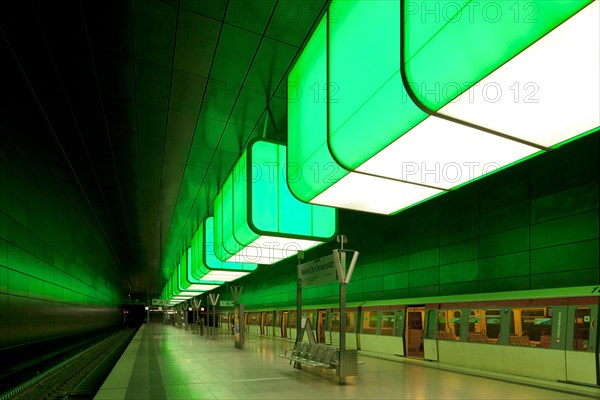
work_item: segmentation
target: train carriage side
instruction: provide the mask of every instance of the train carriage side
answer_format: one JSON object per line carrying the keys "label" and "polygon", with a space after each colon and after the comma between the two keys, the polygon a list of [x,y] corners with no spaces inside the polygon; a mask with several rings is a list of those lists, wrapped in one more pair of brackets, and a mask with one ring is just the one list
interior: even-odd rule
{"label": "train carriage side", "polygon": [[[415,357],[451,365],[556,381],[562,381],[595,386],[600,384],[599,375],[600,366],[598,352],[599,287],[587,287],[455,296],[447,297],[368,302],[362,307],[362,323],[359,337],[360,349],[367,354]],[[384,329],[384,316],[394,311],[396,318],[396,330]]]}
{"label": "train carriage side", "polygon": [[[362,354],[390,358],[411,357],[482,371],[499,372],[513,375],[596,386],[600,386],[598,346],[600,342],[597,326],[599,315],[600,286],[581,287],[449,296],[444,297],[370,301],[348,304],[346,311],[347,348],[358,348]],[[340,319],[339,306],[335,304],[305,306],[302,311],[303,317],[310,319],[316,341],[339,346]],[[296,311],[293,305],[275,310],[253,310],[247,314],[249,330],[260,336],[260,317],[272,311],[275,337],[285,330],[286,339],[293,341],[296,337]],[[305,334],[302,341],[309,341]]]}

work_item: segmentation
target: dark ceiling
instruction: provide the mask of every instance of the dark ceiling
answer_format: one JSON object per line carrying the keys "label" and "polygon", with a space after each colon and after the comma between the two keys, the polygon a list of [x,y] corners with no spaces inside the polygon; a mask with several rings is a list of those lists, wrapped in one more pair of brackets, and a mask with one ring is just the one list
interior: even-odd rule
{"label": "dark ceiling", "polygon": [[326,4],[327,0],[229,0],[189,0],[33,1],[4,1],[0,7],[0,50],[2,101],[0,120],[0,135],[28,154],[35,151],[65,192],[73,196],[76,205],[92,211],[127,276],[124,282],[132,293],[157,293],[163,288],[164,269],[174,266],[201,219],[208,211],[218,188],[241,150],[252,137],[261,136],[284,140],[286,133],[286,77]]}

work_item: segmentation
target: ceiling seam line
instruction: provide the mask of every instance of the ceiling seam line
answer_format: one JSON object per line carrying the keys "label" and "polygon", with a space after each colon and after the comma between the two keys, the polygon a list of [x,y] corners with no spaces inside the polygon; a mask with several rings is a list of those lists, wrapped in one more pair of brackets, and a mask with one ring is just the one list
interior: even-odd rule
{"label": "ceiling seam line", "polygon": [[[55,73],[63,94],[80,140],[84,150],[85,155],[91,169],[97,188],[98,188],[109,219],[116,236],[117,234],[117,230],[115,222],[108,206],[105,195],[90,157],[88,149],[86,145],[77,119],[60,73],[51,49],[34,4],[31,5],[34,9],[34,13],[43,41],[45,45]],[[56,140],[61,148],[66,158],[70,159],[60,140],[56,135]],[[75,174],[73,167],[73,173]],[[82,190],[84,190],[82,185]]]}
{"label": "ceiling seam line", "polygon": [[[136,73],[135,64],[135,51],[133,25],[133,18],[132,1],[128,0],[129,22],[129,33],[131,57],[131,67],[133,90],[133,106],[135,118],[134,117],[135,128],[137,172],[137,182],[138,202],[139,200],[138,208],[139,212],[138,216],[140,223],[141,241],[140,245],[149,245],[145,242],[143,234],[143,223],[141,202],[142,202],[140,151],[140,142],[138,112]],[[148,249],[147,260],[147,266],[152,266],[150,253],[154,249]],[[156,283],[158,292],[158,280]]]}
{"label": "ceiling seam line", "polygon": [[[275,97],[278,90],[281,85],[285,80],[285,77],[289,75],[289,72],[294,64],[292,61],[288,67],[286,71],[283,75],[283,79],[279,82],[269,100],[269,102]],[[247,138],[244,143],[242,147],[246,147],[248,143],[252,136],[252,134],[256,129],[265,112],[267,111],[265,107]],[[313,32],[314,28],[321,19],[317,18],[309,30],[302,43],[303,44],[308,41],[311,32]],[[323,6],[320,11],[319,15],[323,14],[324,10],[326,10],[329,2],[325,2]],[[295,60],[303,49],[301,45],[299,48],[297,48],[296,54],[293,59]],[[214,199],[210,201],[209,207],[213,205]],[[208,216],[208,208],[205,213],[204,217]],[[198,195],[197,192],[196,199]],[[189,220],[189,213],[188,218]]]}
{"label": "ceiling seam line", "polygon": [[[210,163],[212,162],[218,149],[219,148],[232,115],[235,108],[240,97],[242,89],[249,75],[256,58],[261,45],[265,37],[265,34],[275,14],[279,0],[277,0],[274,5],[269,19],[266,24],[248,69],[245,75],[235,100],[234,101],[230,112],[227,118],[227,121],[222,131],[212,156]],[[205,173],[195,199],[183,225],[185,227],[188,221],[193,208],[196,203],[197,198],[206,177],[206,173]],[[183,232],[183,227],[175,244],[175,249],[180,242]],[[229,174],[235,165],[233,165],[228,173]],[[173,257],[171,254],[169,258]],[[250,134],[254,131],[253,129]]]}
{"label": "ceiling seam line", "polygon": [[[68,202],[73,210],[79,218],[82,224],[86,227],[88,232],[93,240],[96,241],[99,246],[102,247],[102,243],[98,242],[97,236],[93,232],[86,220],[72,201],[70,196],[66,192],[44,160],[39,156],[38,152],[34,150],[44,168],[52,179],[59,190]],[[32,171],[37,175],[39,179],[42,179],[33,167],[29,162],[27,157],[24,156],[24,153],[21,149],[11,138],[9,133],[4,128],[0,127],[0,130],[5,134],[8,139],[18,151],[20,155]],[[107,240],[108,248],[113,251],[108,253],[113,257],[113,261],[120,267],[122,271],[126,273],[128,272],[121,263],[116,253],[110,244],[110,241]],[[58,235],[62,240],[66,240],[61,235]],[[91,214],[97,217],[92,209]],[[129,279],[127,279],[127,280],[130,285]],[[6,159],[4,155],[1,156]],[[1,26],[0,30],[2,30]]]}
{"label": "ceiling seam line", "polygon": [[[142,188],[141,173],[140,150],[140,138],[138,112],[137,91],[137,85],[135,69],[135,52],[133,28],[133,18],[132,1],[129,0],[127,9],[129,12],[129,37],[131,56],[131,72],[133,88],[133,104],[135,119],[135,137],[137,162],[138,200],[138,205],[141,237],[142,235],[141,244],[142,246],[146,246],[149,244],[145,242],[143,235],[142,201]],[[149,267],[152,264],[151,257],[147,255],[147,263]],[[149,254],[152,249],[148,249]]]}
{"label": "ceiling seam line", "polygon": [[111,158],[115,174],[118,190],[119,188],[119,195],[125,218],[124,219],[130,246],[133,246],[133,243],[125,206],[122,187],[119,176],[119,172],[115,160],[113,146],[106,116],[106,113],[98,79],[94,56],[88,30],[82,1],[80,1],[80,10],[86,38],[86,42],[88,46],[95,83],[98,91],[98,98],[107,138],[111,152]]}
{"label": "ceiling seam line", "polygon": [[[222,23],[220,27],[215,46],[208,73],[206,84],[204,88],[202,97],[198,111],[194,128],[192,135],[190,147],[186,160],[186,168],[192,149],[197,127],[199,121],[209,84],[210,78],[216,57],[217,52],[218,48],[218,44],[220,40],[223,29],[224,24]],[[182,177],[175,204],[176,209],[179,198],[179,194],[181,190],[181,186],[183,182],[183,177]],[[169,223],[169,232],[167,232],[167,240],[168,240],[170,229],[173,219],[173,214]],[[224,15],[226,14],[229,4],[229,0],[228,0],[224,11]],[[204,175],[199,187],[199,192],[204,183]],[[163,261],[161,258],[160,263],[163,270],[167,268],[166,265],[162,265]],[[191,207],[194,208],[195,200]],[[173,213],[175,215],[175,208]],[[211,161],[212,163],[212,156]],[[185,176],[185,169],[184,174]],[[187,218],[186,221],[187,224]]]}
{"label": "ceiling seam line", "polygon": [[83,189],[82,185],[66,155],[59,141],[47,114],[46,113],[37,96],[34,89],[14,51],[3,28],[0,25],[0,30],[17,65],[31,93],[48,128],[55,139],[59,143],[59,147],[77,183],[87,203],[100,226],[100,228],[109,244],[117,259],[120,266],[124,269],[123,265],[121,264],[116,251],[112,245],[107,233],[104,228],[89,199]]}
{"label": "ceiling seam line", "polygon": [[[171,59],[169,87],[166,106],[167,110],[165,122],[165,130],[163,142],[163,151],[161,163],[161,171],[159,183],[158,198],[158,204],[155,222],[158,226],[158,238],[160,249],[163,245],[162,240],[162,225],[160,220],[161,218],[161,203],[163,180],[165,165],[165,157],[169,122],[170,106],[173,78],[174,73],[173,69],[175,62],[176,47],[177,41],[179,21],[180,4],[180,0],[178,0],[175,21],[175,28],[173,38],[173,47]],[[173,207],[173,214],[177,205],[176,203]],[[168,231],[167,236],[168,238]]]}

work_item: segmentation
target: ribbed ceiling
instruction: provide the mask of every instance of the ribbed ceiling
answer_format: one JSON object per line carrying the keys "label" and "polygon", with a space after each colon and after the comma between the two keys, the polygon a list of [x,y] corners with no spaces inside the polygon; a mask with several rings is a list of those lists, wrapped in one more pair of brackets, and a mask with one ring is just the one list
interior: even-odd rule
{"label": "ribbed ceiling", "polygon": [[92,211],[127,275],[127,284],[132,293],[158,293],[165,277],[162,267],[173,267],[205,214],[227,172],[247,142],[257,136],[286,139],[286,76],[327,2],[323,0],[303,1],[138,0],[82,1],[5,1],[0,7],[0,57],[3,68],[0,133],[26,154],[36,154],[77,207]]}

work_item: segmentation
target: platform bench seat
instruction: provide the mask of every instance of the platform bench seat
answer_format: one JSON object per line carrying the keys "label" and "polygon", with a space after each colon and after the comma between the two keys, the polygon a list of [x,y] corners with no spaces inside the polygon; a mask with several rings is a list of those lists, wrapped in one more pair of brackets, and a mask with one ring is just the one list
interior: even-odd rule
{"label": "platform bench seat", "polygon": [[337,356],[337,349],[333,346],[321,344],[298,343],[295,343],[294,347],[286,350],[284,354],[279,356],[290,361],[290,363],[295,362],[314,367],[329,368],[334,368],[338,365]]}

